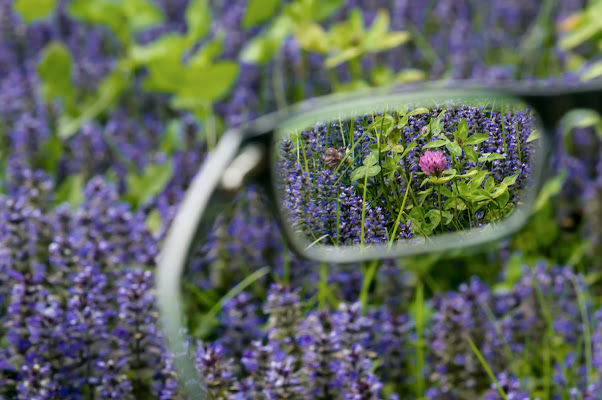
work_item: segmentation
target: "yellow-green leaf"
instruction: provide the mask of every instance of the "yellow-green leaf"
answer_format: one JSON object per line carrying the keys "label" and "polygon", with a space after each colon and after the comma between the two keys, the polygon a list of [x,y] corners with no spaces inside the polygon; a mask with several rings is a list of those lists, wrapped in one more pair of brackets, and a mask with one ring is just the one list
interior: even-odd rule
{"label": "yellow-green leaf", "polygon": [[248,28],[257,25],[266,21],[272,16],[277,9],[279,5],[279,0],[250,0],[247,6],[247,9],[243,21],[243,27]]}
{"label": "yellow-green leaf", "polygon": [[207,0],[192,0],[188,5],[185,12],[185,17],[188,29],[188,39],[192,44],[206,35],[209,30],[211,23],[211,11]]}
{"label": "yellow-green leaf", "polygon": [[[143,30],[161,23],[163,20],[163,12],[154,4],[147,0],[123,0],[123,10],[128,20],[128,24],[133,31],[138,31]],[[87,0],[92,1],[94,0]]]}
{"label": "yellow-green leaf", "polygon": [[186,85],[178,89],[178,95],[185,97],[196,97],[213,101],[225,96],[236,79],[238,74],[238,64],[231,61],[220,61],[210,65],[190,68],[187,72],[186,79]]}
{"label": "yellow-green leaf", "polygon": [[74,89],[71,78],[71,74],[72,62],[70,53],[67,47],[61,42],[51,42],[44,48],[41,60],[37,67],[38,73],[42,81],[42,90],[45,98],[49,100],[55,97],[59,97],[67,101],[74,93]]}
{"label": "yellow-green leaf", "polygon": [[26,24],[38,19],[42,19],[51,13],[54,9],[56,4],[56,0],[17,0],[14,4],[14,8],[23,18]]}

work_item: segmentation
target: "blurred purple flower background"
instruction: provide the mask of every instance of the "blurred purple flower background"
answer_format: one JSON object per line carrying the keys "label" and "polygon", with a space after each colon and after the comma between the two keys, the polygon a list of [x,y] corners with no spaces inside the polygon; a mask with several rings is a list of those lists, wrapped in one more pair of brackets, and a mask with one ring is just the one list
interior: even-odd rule
{"label": "blurred purple flower background", "polygon": [[[44,15],[42,2],[0,0],[0,155],[2,183],[0,199],[0,393],[2,399],[182,399],[173,363],[161,330],[154,288],[154,270],[162,239],[191,180],[222,130],[295,101],[351,88],[428,79],[459,79],[508,81],[541,79],[568,84],[579,81],[581,73],[600,59],[593,41],[566,50],[555,44],[568,35],[555,27],[587,6],[586,1],[450,1],[419,2],[399,0],[327,2],[311,16],[300,7],[313,1],[276,1],[273,14],[245,23],[252,1],[213,2],[169,0],[127,2],[60,0]],[[559,151],[554,156],[554,180],[525,230],[485,252],[436,255],[380,262],[372,280],[365,279],[372,264],[322,265],[297,258],[285,242],[269,209],[273,206],[259,188],[250,187],[222,214],[206,239],[195,247],[184,290],[191,355],[215,399],[600,399],[602,380],[602,312],[599,302],[602,206],[602,139],[595,125],[567,126],[558,130]],[[339,51],[314,52],[297,29],[279,37],[278,29],[297,17],[309,33],[348,22],[356,8],[366,28],[386,9],[390,24],[385,30],[409,32],[412,39],[392,48],[366,53],[330,68],[324,64]],[[165,53],[173,60],[201,65],[205,74],[229,61],[238,68],[235,81],[213,98],[194,97],[148,80],[157,69],[174,65],[153,58]],[[293,194],[309,179],[328,198],[332,169],[310,176],[298,172],[289,189]],[[348,206],[345,238],[360,228],[356,210],[361,199],[352,191],[342,193]],[[304,215],[329,227],[332,211],[327,203],[310,205]],[[383,210],[371,209],[366,220],[375,241],[383,238]],[[420,153],[414,151],[412,169],[436,172],[445,167],[440,157],[423,166]],[[519,160],[509,158],[497,166],[501,174],[523,168]],[[502,153],[504,148],[496,136],[483,143],[489,152]],[[485,120],[473,109],[458,111],[477,126]],[[239,291],[242,280],[265,267],[270,270]],[[408,124],[419,133],[425,122],[416,115]],[[167,47],[142,48],[161,39],[171,41]],[[53,75],[42,68],[51,48],[56,49],[49,61]],[[250,42],[266,60],[251,59]],[[117,12],[109,19],[89,7]],[[411,237],[411,227],[403,226],[399,234]],[[179,39],[203,30],[189,43]],[[452,114],[443,119],[444,124],[455,124]],[[181,59],[168,52],[181,47]],[[205,79],[203,89],[208,97],[211,87]],[[341,158],[334,146],[328,157]],[[532,123],[525,114],[519,124]],[[332,14],[317,15],[329,7]]]}

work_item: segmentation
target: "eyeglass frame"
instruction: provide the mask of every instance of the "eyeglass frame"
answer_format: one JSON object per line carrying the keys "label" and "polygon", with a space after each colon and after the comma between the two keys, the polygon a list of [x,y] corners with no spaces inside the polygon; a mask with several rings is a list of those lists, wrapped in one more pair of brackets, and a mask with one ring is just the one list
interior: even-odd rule
{"label": "eyeglass frame", "polygon": [[[262,186],[272,203],[276,204],[272,169],[268,164],[275,152],[274,137],[276,130],[287,121],[299,115],[315,113],[327,107],[349,107],[350,99],[361,98],[381,99],[387,96],[421,99],[436,97],[450,98],[469,95],[495,95],[514,98],[526,103],[539,116],[543,135],[549,138],[553,137],[553,130],[569,111],[580,108],[592,109],[602,115],[602,80],[565,87],[546,87],[546,83],[536,82],[529,86],[519,82],[502,85],[483,86],[473,82],[435,82],[417,85],[412,88],[394,86],[330,95],[308,100],[280,111],[261,117],[238,128],[227,130],[193,178],[175,217],[168,230],[157,262],[156,287],[160,313],[168,347],[174,358],[174,365],[185,396],[191,399],[210,399],[210,394],[201,379],[188,352],[186,332],[182,330],[183,322],[179,288],[184,270],[189,260],[193,243],[204,228],[209,229],[216,214],[205,212],[216,199],[221,202],[234,199],[235,193],[249,180]],[[281,222],[286,220],[279,207],[275,209],[275,218],[291,248],[299,257],[316,259],[316,255],[308,257],[308,253],[291,238],[291,228]],[[354,252],[336,251],[331,256],[321,260],[333,263],[353,262]],[[507,236],[520,228],[523,224],[515,224],[504,231],[499,232],[495,237]],[[545,140],[544,160],[555,146],[553,141]],[[542,176],[538,183],[545,181]]]}

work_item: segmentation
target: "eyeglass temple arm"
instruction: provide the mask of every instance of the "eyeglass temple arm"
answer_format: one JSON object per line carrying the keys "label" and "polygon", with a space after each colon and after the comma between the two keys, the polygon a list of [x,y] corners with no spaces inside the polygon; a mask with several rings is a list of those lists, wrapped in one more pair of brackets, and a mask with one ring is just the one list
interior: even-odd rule
{"label": "eyeglass temple arm", "polygon": [[238,131],[230,130],[224,134],[214,151],[210,154],[202,167],[192,180],[178,211],[167,233],[162,250],[158,258],[158,263],[156,275],[156,286],[161,316],[168,347],[174,358],[174,365],[178,374],[178,380],[183,386],[183,392],[188,399],[201,400],[209,399],[210,396],[203,384],[192,359],[189,355],[186,342],[186,333],[180,328],[184,326],[182,305],[180,297],[180,287],[182,277],[191,248],[206,209],[214,192],[218,187],[222,178],[222,171],[226,170],[237,153],[241,142],[241,136]]}
{"label": "eyeglass temple arm", "polygon": [[549,93],[521,93],[521,96],[531,104],[538,112],[544,128],[547,132],[553,132],[555,128],[564,116],[573,109],[582,108],[592,109],[602,115],[602,87],[595,90],[588,89],[587,88],[570,92],[558,93],[551,92]]}

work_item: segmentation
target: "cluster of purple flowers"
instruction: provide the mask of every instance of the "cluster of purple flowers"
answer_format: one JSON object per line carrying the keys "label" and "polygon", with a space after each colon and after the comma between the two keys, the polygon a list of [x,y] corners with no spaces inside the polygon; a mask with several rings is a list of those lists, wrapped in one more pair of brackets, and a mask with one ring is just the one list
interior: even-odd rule
{"label": "cluster of purple flowers", "polygon": [[72,211],[67,203],[54,209],[51,195],[54,188],[48,177],[23,168],[14,183],[10,181],[7,191],[11,196],[2,196],[1,207],[4,222],[0,239],[2,254],[2,320],[8,345],[2,352],[2,395],[6,398],[41,398],[99,396],[103,398],[132,398],[144,393],[157,395],[167,383],[164,377],[154,373],[164,365],[165,348],[159,328],[152,274],[138,266],[150,264],[157,254],[157,239],[146,228],[144,213],[131,211],[129,204],[119,201],[116,188],[99,178],[93,179],[85,186],[83,203]]}

